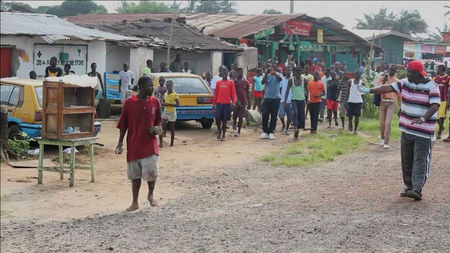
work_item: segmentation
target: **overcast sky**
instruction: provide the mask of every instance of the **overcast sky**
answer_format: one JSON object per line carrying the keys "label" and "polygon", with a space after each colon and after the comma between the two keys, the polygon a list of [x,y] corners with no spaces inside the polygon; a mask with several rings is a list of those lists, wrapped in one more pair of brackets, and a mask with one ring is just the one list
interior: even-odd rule
{"label": "overcast sky", "polygon": [[[445,11],[443,5],[447,4],[450,5],[450,0],[444,1],[430,1],[425,1],[295,1],[294,9],[296,13],[304,13],[316,17],[322,17],[327,16],[332,18],[343,24],[350,29],[354,28],[357,23],[356,18],[362,18],[364,13],[368,13],[377,12],[380,8],[385,7],[394,13],[398,13],[403,10],[413,9],[417,9],[429,25],[429,31],[436,31],[435,27],[442,29],[444,22],[448,21],[444,16]],[[275,9],[289,14],[290,6],[289,1],[273,1],[234,1],[235,7],[240,13],[251,14],[260,14],[266,9]],[[115,9],[121,5],[121,1],[95,1],[96,3],[104,5],[110,13],[115,12]],[[58,5],[63,1],[15,1],[18,2],[24,2],[34,7],[42,5]],[[186,1],[179,1],[175,1],[186,4]],[[171,4],[174,0],[166,1]],[[127,0],[127,2],[139,2],[135,1]]]}

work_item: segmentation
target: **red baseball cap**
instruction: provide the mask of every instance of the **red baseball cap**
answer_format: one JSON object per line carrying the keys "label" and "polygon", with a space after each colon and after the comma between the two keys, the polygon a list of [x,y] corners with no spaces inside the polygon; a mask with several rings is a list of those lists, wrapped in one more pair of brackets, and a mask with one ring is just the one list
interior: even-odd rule
{"label": "red baseball cap", "polygon": [[415,60],[408,63],[407,69],[419,72],[422,76],[426,77],[427,75],[428,74],[424,71],[424,67],[423,64],[419,61]]}

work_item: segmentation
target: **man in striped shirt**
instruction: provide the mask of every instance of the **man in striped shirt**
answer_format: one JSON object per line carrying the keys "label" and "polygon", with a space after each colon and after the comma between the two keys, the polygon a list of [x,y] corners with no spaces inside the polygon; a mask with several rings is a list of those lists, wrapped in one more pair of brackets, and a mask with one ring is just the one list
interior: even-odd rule
{"label": "man in striped shirt", "polygon": [[381,94],[395,91],[401,94],[402,103],[399,123],[399,127],[402,132],[401,141],[401,154],[403,178],[406,189],[401,193],[401,197],[409,197],[418,200],[422,199],[422,189],[429,174],[432,147],[437,118],[437,111],[440,105],[440,96],[439,87],[432,81],[428,79],[424,67],[420,61],[412,61],[408,64],[407,75],[407,79],[404,79],[399,82],[370,89],[365,87],[359,87],[361,92]]}

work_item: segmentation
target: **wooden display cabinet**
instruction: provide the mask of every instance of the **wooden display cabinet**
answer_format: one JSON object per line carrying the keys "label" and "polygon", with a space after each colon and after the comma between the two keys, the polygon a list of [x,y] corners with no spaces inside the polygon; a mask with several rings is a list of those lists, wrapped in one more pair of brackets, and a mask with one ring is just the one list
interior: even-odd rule
{"label": "wooden display cabinet", "polygon": [[62,82],[44,81],[43,90],[43,107],[42,130],[42,138],[47,139],[72,139],[94,137],[95,92],[93,88],[89,87],[83,87]]}

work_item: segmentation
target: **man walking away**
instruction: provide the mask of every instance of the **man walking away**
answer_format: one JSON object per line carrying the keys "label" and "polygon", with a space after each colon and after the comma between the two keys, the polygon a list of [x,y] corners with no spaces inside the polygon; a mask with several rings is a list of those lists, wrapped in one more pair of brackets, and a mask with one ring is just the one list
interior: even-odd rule
{"label": "man walking away", "polygon": [[50,77],[61,77],[63,73],[62,69],[59,67],[57,67],[57,58],[55,57],[51,57],[50,62],[50,66],[47,66],[45,70],[45,78]]}
{"label": "man walking away", "polygon": [[408,64],[407,71],[407,79],[404,79],[399,82],[370,89],[365,87],[359,87],[362,92],[380,94],[386,93],[394,91],[401,94],[402,102],[399,123],[399,127],[402,132],[401,141],[401,156],[403,179],[406,189],[399,195],[402,197],[409,197],[418,200],[422,200],[422,190],[427,179],[430,171],[431,152],[434,139],[434,135],[437,118],[437,111],[440,105],[441,100],[438,86],[433,82],[427,78],[427,74],[424,70],[424,67],[420,61],[412,61]]}
{"label": "man walking away", "polygon": [[438,126],[439,126],[437,135],[437,139],[441,139],[441,135],[445,128],[444,127],[444,123],[446,116],[448,104],[447,106],[447,95],[449,87],[449,76],[445,73],[446,69],[444,65],[438,65],[437,68],[437,75],[434,81],[439,87],[441,104],[438,111]]}
{"label": "man walking away", "polygon": [[128,64],[124,64],[123,66],[123,70],[119,72],[119,78],[120,76],[119,84],[119,88],[121,95],[121,100],[122,104],[123,104],[130,94],[130,87],[133,85],[134,81],[133,73],[128,69]]}
{"label": "man walking away", "polygon": [[123,106],[121,115],[117,126],[120,130],[119,142],[116,148],[116,154],[121,154],[123,150],[123,140],[127,130],[127,145],[128,179],[132,181],[132,192],[133,200],[131,206],[125,210],[129,211],[133,211],[139,208],[138,201],[139,190],[141,185],[141,178],[147,182],[149,190],[147,198],[151,206],[157,205],[153,194],[157,178],[158,149],[156,136],[161,132],[160,121],[161,123],[160,105],[159,101],[151,95],[153,91],[153,84],[151,78],[147,76],[143,76],[138,81],[139,93],[126,100]]}
{"label": "man walking away", "polygon": [[325,71],[324,75],[321,79],[321,81],[325,86],[325,93],[321,98],[321,102],[320,115],[319,122],[322,122],[324,118],[324,114],[326,107],[326,106],[327,87],[328,81],[331,81],[332,79],[331,75],[330,74],[330,70],[328,67]]}
{"label": "man walking away", "polygon": [[[237,130],[234,136],[236,137],[240,137],[241,130],[244,116],[246,111],[246,107],[250,100],[250,86],[248,81],[243,79],[243,68],[237,68],[237,77],[236,81],[234,81],[237,98],[236,105],[233,112],[233,130]],[[239,120],[236,126],[237,120],[238,118]]]}
{"label": "man walking away", "polygon": [[231,103],[233,104],[233,108],[236,104],[236,92],[235,87],[233,81],[228,80],[228,71],[226,68],[222,68],[221,73],[222,80],[218,81],[216,85],[215,93],[213,101],[213,105],[215,105],[215,118],[218,131],[217,139],[223,141],[225,140],[226,126],[231,117],[231,112],[232,108]]}
{"label": "man walking away", "polygon": [[308,87],[310,96],[310,101],[309,105],[310,109],[311,127],[311,133],[316,133],[317,131],[318,119],[320,111],[320,109],[321,97],[324,92],[325,89],[323,84],[319,79],[319,73],[318,71],[314,71],[314,80],[308,83]]}
{"label": "man walking away", "polygon": [[[355,133],[353,134],[357,134],[357,130],[359,123],[359,118],[361,114],[362,105],[363,103],[363,99],[361,94],[358,89],[358,86],[363,86],[363,82],[360,78],[361,74],[359,70],[358,70],[354,72],[354,78],[349,81],[350,82],[348,104],[349,129],[349,131]],[[353,126],[353,117],[355,118],[354,125],[354,129]]]}
{"label": "man walking away", "polygon": [[[292,70],[289,66],[285,68],[285,73],[280,83],[281,97],[279,109],[279,117],[282,124],[282,127],[281,132],[284,132],[285,135],[289,135],[289,132],[288,132],[291,121],[291,92],[292,91],[286,92],[288,87],[288,83],[291,79]],[[285,122],[285,116],[287,116],[286,123]],[[287,93],[287,100],[285,95]]]}
{"label": "man walking away", "polygon": [[344,76],[344,78],[340,80],[338,87],[339,99],[339,116],[341,120],[341,125],[340,129],[343,130],[345,129],[345,118],[347,117],[348,113],[347,114],[348,106],[347,104],[348,100],[349,80],[348,76]]}
{"label": "man walking away", "polygon": [[[264,99],[262,103],[262,124],[263,132],[261,135],[261,139],[267,139],[273,140],[275,139],[274,134],[276,128],[277,116],[279,108],[280,102],[280,98],[279,83],[282,79],[275,71],[273,67],[269,67],[268,71],[263,79],[262,83],[265,84],[265,90]],[[269,116],[270,118],[270,126],[269,123]]]}

